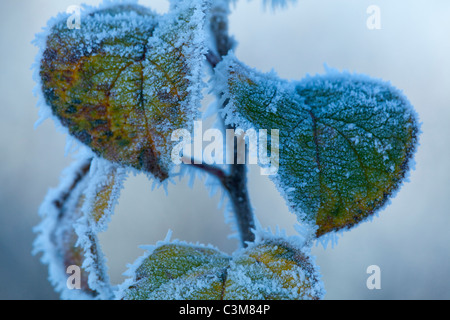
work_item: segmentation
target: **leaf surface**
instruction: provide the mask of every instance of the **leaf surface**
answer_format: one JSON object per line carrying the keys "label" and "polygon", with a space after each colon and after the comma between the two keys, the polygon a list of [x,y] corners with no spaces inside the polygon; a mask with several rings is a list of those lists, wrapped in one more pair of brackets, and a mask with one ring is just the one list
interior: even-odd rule
{"label": "leaf surface", "polygon": [[231,257],[213,248],[183,244],[164,244],[159,246],[143,259],[139,261],[139,265],[134,272],[132,285],[125,289],[121,298],[135,300],[166,300],[170,299],[183,300],[209,300],[294,299],[320,299],[324,294],[319,275],[309,257],[298,248],[282,239],[273,239],[262,241],[236,253]]}
{"label": "leaf surface", "polygon": [[388,84],[362,75],[355,75],[333,71],[296,82],[283,81],[273,74],[262,74],[243,65],[231,57],[218,66],[218,87],[229,103],[223,112],[227,122],[246,128],[253,127],[257,129],[278,129],[280,138],[280,167],[277,175],[272,178],[301,221],[308,221],[317,225],[317,237],[332,231],[350,228],[380,209],[399,187],[410,166],[410,161],[416,147],[419,129],[415,113],[408,101],[399,91]]}
{"label": "leaf surface", "polygon": [[194,119],[198,117],[198,109],[200,105],[202,84],[200,68],[203,61],[203,7],[197,2],[179,1],[180,5],[164,16],[160,16],[145,8],[137,5],[116,5],[88,12],[81,16],[81,29],[68,29],[66,19],[62,19],[51,28],[41,60],[40,75],[45,100],[63,126],[67,127],[70,134],[89,147],[98,155],[115,163],[151,173],[162,182],[167,178],[171,167],[170,154],[171,147],[170,132],[179,128],[189,129]]}
{"label": "leaf surface", "polygon": [[56,291],[60,292],[63,299],[91,299],[99,294],[90,288],[88,282],[88,274],[85,269],[81,269],[81,273],[80,284],[81,290],[69,290],[66,285],[68,276],[66,273],[67,268],[73,265],[81,267],[85,260],[83,249],[77,246],[78,236],[75,231],[74,226],[79,219],[83,216],[82,209],[85,198],[83,192],[88,182],[87,175],[89,171],[92,159],[86,158],[73,163],[64,173],[58,188],[49,191],[39,210],[42,220],[40,224],[33,230],[39,234],[34,242],[34,253],[42,253],[42,262],[48,265],[49,271],[49,278]]}

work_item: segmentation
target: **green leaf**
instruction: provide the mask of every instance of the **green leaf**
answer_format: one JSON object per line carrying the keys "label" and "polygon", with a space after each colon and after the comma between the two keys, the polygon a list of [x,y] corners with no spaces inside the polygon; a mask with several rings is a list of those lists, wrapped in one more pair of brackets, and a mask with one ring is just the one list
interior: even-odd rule
{"label": "green leaf", "polygon": [[87,12],[81,16],[81,29],[68,29],[65,16],[52,27],[46,39],[46,46],[41,58],[40,73],[43,94],[47,104],[62,125],[68,128],[69,133],[93,150],[97,155],[124,166],[129,166],[151,173],[161,181],[167,179],[171,166],[170,152],[172,148],[169,133],[178,128],[189,128],[197,117],[200,105],[202,81],[200,68],[204,57],[203,38],[203,9],[199,2],[190,5],[188,1],[179,1],[179,6],[173,8],[169,14],[160,16],[145,8],[137,5],[117,5]]}
{"label": "green leaf", "polygon": [[236,253],[231,257],[212,248],[200,246],[194,246],[181,243],[165,244],[159,246],[143,259],[138,260],[138,266],[134,273],[133,284],[125,289],[120,298],[134,300],[173,299],[180,300],[185,299],[208,300],[255,299],[320,299],[324,294],[318,273],[307,255],[301,250],[283,239],[271,239],[262,241]]}
{"label": "green leaf", "polygon": [[132,300],[173,299],[214,299],[220,298],[222,284],[229,258],[215,249],[177,244],[166,244],[155,249],[150,256],[145,259],[135,272],[134,285],[129,288],[124,295],[124,299]]}
{"label": "green leaf", "polygon": [[279,79],[275,74],[262,74],[249,68],[229,57],[218,66],[216,85],[228,103],[224,111],[227,122],[246,128],[251,127],[258,129],[278,129],[280,142],[279,169],[277,175],[272,177],[292,209],[298,215],[300,220],[316,224],[318,237],[332,231],[350,228],[380,209],[399,187],[410,166],[410,161],[416,147],[419,129],[415,113],[404,95],[387,83],[364,76],[330,71],[325,75],[309,77],[297,82],[289,82]]}

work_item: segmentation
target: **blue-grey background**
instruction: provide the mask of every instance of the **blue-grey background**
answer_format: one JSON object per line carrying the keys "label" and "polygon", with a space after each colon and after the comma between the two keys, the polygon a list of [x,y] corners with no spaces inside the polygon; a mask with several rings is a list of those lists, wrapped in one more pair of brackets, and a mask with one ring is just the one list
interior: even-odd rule
{"label": "blue-grey background", "polygon": [[[323,73],[323,63],[338,69],[354,71],[391,81],[394,86],[402,89],[416,109],[423,123],[415,170],[390,205],[375,218],[344,234],[335,248],[314,247],[313,252],[317,257],[327,292],[326,299],[450,299],[450,218],[449,211],[450,175],[450,2],[443,0],[425,1],[397,0],[300,0],[286,10],[264,10],[261,1],[240,0],[232,10],[230,31],[239,43],[236,54],[244,62],[263,71],[276,70],[282,78],[300,79],[307,74]],[[75,0],[1,0],[0,5],[0,107],[2,111],[0,121],[0,299],[58,299],[47,280],[47,269],[31,253],[34,236],[31,228],[39,222],[37,210],[48,189],[58,184],[60,173],[72,160],[64,155],[65,138],[49,120],[34,131],[33,124],[38,119],[30,67],[38,50],[29,43],[48,19],[69,6],[82,3]],[[173,238],[194,242],[210,243],[229,253],[235,250],[238,241],[227,238],[231,228],[224,223],[223,210],[217,208],[218,196],[210,198],[201,181],[197,181],[193,189],[188,188],[187,181],[169,187],[169,197],[161,190],[151,191],[151,184],[144,177],[138,176],[128,180],[108,231],[100,236],[104,250],[109,260],[110,275],[114,283],[121,283],[126,266],[144,252],[137,245],[152,244],[164,238],[168,229],[173,230]],[[296,221],[267,177],[259,176],[257,168],[251,168],[249,187],[256,214],[263,226],[279,226],[294,234],[292,226]],[[368,290],[366,286],[366,267],[374,264],[381,267],[381,290]],[[381,30],[370,30],[366,27],[367,7],[374,4],[381,8]],[[163,12],[168,8],[166,1],[148,0],[139,2]]]}

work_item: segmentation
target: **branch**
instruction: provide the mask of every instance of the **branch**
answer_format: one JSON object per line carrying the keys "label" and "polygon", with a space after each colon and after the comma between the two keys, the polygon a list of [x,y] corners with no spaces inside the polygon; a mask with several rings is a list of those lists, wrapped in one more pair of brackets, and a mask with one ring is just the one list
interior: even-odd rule
{"label": "branch", "polygon": [[215,166],[202,163],[202,164],[195,163],[193,159],[189,159],[185,157],[183,157],[183,163],[185,163],[194,166],[194,167],[214,176],[219,179],[219,180],[223,185],[227,178],[227,174],[221,169]]}
{"label": "branch", "polygon": [[206,54],[205,56],[208,62],[212,68],[213,70],[221,60],[221,58],[214,53],[210,49]]}
{"label": "branch", "polygon": [[[202,165],[197,165],[199,168],[216,175],[220,180],[223,186],[227,191],[231,201],[236,218],[241,238],[241,243],[243,247],[247,247],[247,242],[254,242],[255,238],[252,230],[255,226],[252,209],[247,188],[246,165],[242,164],[233,164],[230,169],[230,173],[224,176],[211,167]],[[233,39],[228,36],[228,26],[229,4],[227,0],[219,0],[214,2],[214,6],[211,8],[209,21],[211,32],[214,38],[215,50],[211,50],[207,53],[206,58],[213,70],[226,54],[231,50],[235,43]],[[236,161],[237,155],[237,144],[234,145],[234,158]],[[237,129],[233,126],[223,124],[228,129]]]}
{"label": "branch", "polygon": [[246,247],[246,242],[254,242],[254,233],[250,230],[255,227],[253,219],[253,214],[251,208],[250,201],[247,189],[246,166],[242,164],[236,165],[231,165],[231,170],[230,174],[226,174],[222,169],[212,165],[204,164],[195,164],[192,158],[190,162],[186,162],[187,158],[183,158],[185,163],[189,163],[196,168],[216,177],[228,193],[235,213],[241,238],[242,245]]}
{"label": "branch", "polygon": [[219,55],[220,59],[224,56],[228,54],[229,50],[231,50],[235,43],[233,39],[229,37],[228,30],[228,16],[230,12],[229,9],[229,0],[215,0],[213,6],[210,10],[210,16],[209,25],[215,42],[216,52]]}

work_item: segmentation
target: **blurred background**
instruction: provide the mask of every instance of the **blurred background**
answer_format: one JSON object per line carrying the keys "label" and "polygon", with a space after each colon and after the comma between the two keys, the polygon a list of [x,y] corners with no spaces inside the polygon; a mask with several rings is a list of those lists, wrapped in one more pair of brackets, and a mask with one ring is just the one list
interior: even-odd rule
{"label": "blurred background", "polygon": [[[230,20],[231,33],[238,42],[236,56],[249,65],[265,72],[274,69],[282,78],[299,80],[307,74],[324,73],[323,64],[388,80],[403,91],[415,107],[423,124],[416,160],[416,168],[388,207],[372,220],[344,233],[334,248],[313,247],[327,292],[325,299],[450,299],[450,218],[448,204],[450,185],[450,2],[445,0],[425,1],[395,0],[300,0],[283,10],[264,9],[261,1],[240,0],[232,9]],[[51,17],[73,5],[79,5],[83,1],[69,0],[2,0],[0,4],[0,65],[0,106],[3,115],[0,119],[0,299],[59,299],[47,279],[47,270],[31,252],[34,235],[32,228],[39,223],[38,208],[48,189],[58,185],[60,173],[72,160],[64,155],[65,139],[49,119],[35,130],[34,124],[38,118],[37,100],[32,93],[34,84],[30,67],[38,50],[30,42]],[[128,178],[108,231],[99,236],[109,263],[109,273],[114,284],[122,282],[126,265],[144,253],[138,245],[153,244],[163,239],[169,229],[173,230],[173,238],[192,242],[211,243],[229,254],[237,248],[237,240],[228,238],[232,230],[224,222],[223,209],[217,207],[220,195],[211,196],[200,180],[190,189],[186,180],[169,187],[169,196],[162,190],[151,191],[151,183],[143,175]],[[263,226],[274,229],[277,225],[293,234],[296,220],[268,178],[260,175],[258,168],[250,167],[249,189],[256,216]],[[381,290],[368,290],[366,268],[377,264],[381,270]],[[370,30],[366,24],[370,4],[380,7],[381,29]],[[168,7],[167,1],[147,0],[139,2],[164,13]],[[96,5],[100,1],[92,0],[89,4]]]}

